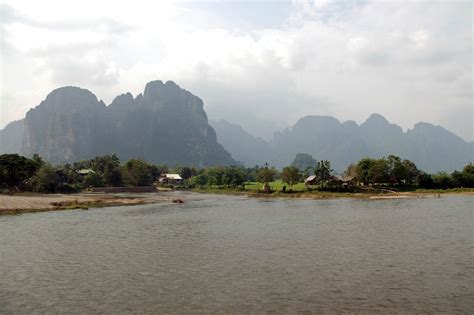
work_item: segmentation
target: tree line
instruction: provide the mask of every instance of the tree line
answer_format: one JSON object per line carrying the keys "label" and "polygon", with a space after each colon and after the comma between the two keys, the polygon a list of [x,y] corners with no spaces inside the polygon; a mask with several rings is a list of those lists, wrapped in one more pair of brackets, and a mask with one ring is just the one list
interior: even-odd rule
{"label": "tree line", "polygon": [[[0,158],[0,189],[7,192],[22,191],[29,191],[50,193],[59,192],[66,193],[77,192],[90,187],[148,186],[156,183],[162,173],[178,173],[184,180],[182,186],[190,188],[199,188],[212,187],[238,189],[244,189],[247,182],[260,182],[265,190],[269,189],[269,184],[279,178],[292,191],[294,185],[302,182],[310,175],[314,175],[318,188],[324,189],[334,176],[330,161],[325,160],[319,161],[303,156],[298,157],[292,165],[285,167],[280,171],[268,165],[258,166],[248,168],[241,166],[212,167],[200,168],[186,166],[170,168],[166,165],[155,165],[140,159],[131,159],[123,164],[115,154],[101,156],[68,164],[53,166],[35,154],[30,158],[14,154],[2,154]],[[450,174],[445,172],[429,174],[418,169],[414,162],[391,155],[380,159],[364,158],[354,164],[349,165],[343,175],[356,185],[436,189],[444,189],[460,187],[470,188],[474,187],[474,166],[471,162],[460,171],[455,171]]]}

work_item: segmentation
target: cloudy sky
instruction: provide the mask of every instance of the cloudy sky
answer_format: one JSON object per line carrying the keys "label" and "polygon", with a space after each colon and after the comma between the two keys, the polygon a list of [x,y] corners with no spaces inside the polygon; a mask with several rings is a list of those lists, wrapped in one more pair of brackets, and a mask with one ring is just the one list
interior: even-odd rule
{"label": "cloudy sky", "polygon": [[168,2],[164,1],[15,1],[1,1],[0,13],[1,69],[0,129],[12,120],[23,118],[28,109],[37,105],[54,87],[73,85],[88,88],[108,104],[116,95],[129,91],[135,95],[141,92],[147,82],[155,79],[172,80],[203,99],[209,116],[213,119],[223,118],[251,128],[259,120],[271,121],[280,126],[288,126],[304,115],[331,115],[341,120],[354,120],[361,123],[374,111],[407,129],[420,120],[442,125],[467,140],[473,140],[473,5],[471,1],[330,1],[326,0],[285,2],[251,1]]}

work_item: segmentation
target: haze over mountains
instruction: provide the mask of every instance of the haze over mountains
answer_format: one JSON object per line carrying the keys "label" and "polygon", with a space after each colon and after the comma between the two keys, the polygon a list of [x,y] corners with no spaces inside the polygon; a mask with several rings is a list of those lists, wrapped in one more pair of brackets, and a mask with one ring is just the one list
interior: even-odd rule
{"label": "haze over mountains", "polygon": [[473,160],[474,143],[469,143],[441,127],[425,123],[419,123],[405,133],[399,126],[389,123],[382,115],[374,114],[359,126],[353,121],[341,122],[330,116],[307,116],[302,118],[291,128],[275,133],[269,141],[256,137],[238,125],[221,120],[209,123],[200,98],[181,88],[173,82],[152,81],[147,84],[143,93],[134,97],[129,93],[118,95],[108,107],[90,91],[76,87],[64,87],[54,90],[36,107],[29,111],[24,119],[10,123],[0,133],[0,153],[18,153],[30,156],[36,152],[52,163],[72,162],[104,154],[117,153],[121,159],[142,158],[154,163],[165,163],[171,166],[180,165],[208,166],[213,165],[235,165],[239,162],[249,167],[267,162],[279,168],[289,165],[297,153],[308,153],[318,160],[329,159],[335,171],[343,171],[347,165],[365,157],[380,157],[392,154],[414,161],[422,170],[430,172],[459,169]]}
{"label": "haze over mountains", "polygon": [[241,161],[248,166],[260,165],[266,162],[279,168],[289,165],[298,152],[310,154],[318,160],[326,159],[331,161],[333,168],[341,173],[348,165],[366,157],[378,158],[392,154],[414,161],[423,171],[434,172],[444,170],[449,171],[460,169],[466,164],[474,160],[474,144],[467,142],[444,128],[427,123],[417,123],[413,128],[405,132],[398,125],[389,123],[384,117],[378,114],[372,114],[366,121],[359,126],[354,121],[340,122],[335,118],[327,116],[307,116],[302,118],[291,128],[275,133],[273,138],[269,141],[265,141],[250,134],[237,125],[223,120],[211,123],[218,136],[218,140],[231,154],[236,160]]}
{"label": "haze over mountains", "polygon": [[154,163],[165,163],[171,166],[178,165],[191,165],[202,166],[235,164],[229,153],[217,143],[215,131],[208,124],[202,100],[171,81],[164,83],[160,81],[152,81],[147,84],[143,93],[134,98],[130,93],[118,95],[108,107],[88,90],[75,87],[63,87],[53,91],[36,107],[27,112],[25,119],[9,124],[0,133],[0,152],[10,153],[16,152],[29,156],[38,153],[47,160],[54,163],[72,162],[104,154],[117,153],[121,159],[142,158]]}

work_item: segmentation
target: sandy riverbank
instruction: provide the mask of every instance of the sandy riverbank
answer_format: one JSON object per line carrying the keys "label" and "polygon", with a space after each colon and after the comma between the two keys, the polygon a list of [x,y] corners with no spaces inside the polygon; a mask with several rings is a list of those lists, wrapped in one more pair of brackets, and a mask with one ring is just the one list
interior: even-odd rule
{"label": "sandy riverbank", "polygon": [[133,205],[153,203],[166,202],[172,203],[175,198],[157,193],[137,194],[107,194],[85,193],[77,194],[27,194],[5,195],[0,195],[0,214],[11,214],[29,212],[35,212],[59,210],[74,209],[87,209],[93,207],[120,206],[121,205]]}
{"label": "sandy riverbank", "polygon": [[274,192],[270,194],[267,194],[260,192],[245,190],[217,189],[193,189],[192,191],[199,193],[210,194],[237,195],[243,195],[248,197],[261,198],[304,199],[318,200],[323,199],[337,199],[344,198],[377,200],[380,199],[399,199],[418,198],[422,199],[433,198],[440,198],[446,195],[450,195],[457,194],[474,196],[474,190],[472,189],[443,190],[423,191],[411,191],[387,193],[357,192],[341,192],[319,191],[308,191],[288,192],[284,193],[280,192]]}

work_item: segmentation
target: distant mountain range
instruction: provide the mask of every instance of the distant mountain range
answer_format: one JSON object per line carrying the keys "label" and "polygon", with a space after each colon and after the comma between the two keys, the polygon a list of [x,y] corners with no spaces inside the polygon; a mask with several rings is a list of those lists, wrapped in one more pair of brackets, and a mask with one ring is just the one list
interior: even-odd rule
{"label": "distant mountain range", "polygon": [[333,117],[325,116],[307,116],[300,119],[293,127],[274,134],[273,139],[267,141],[254,137],[239,126],[223,120],[210,122],[216,131],[220,143],[231,153],[234,158],[248,166],[260,165],[266,162],[279,168],[290,164],[298,153],[308,153],[318,160],[329,159],[334,169],[341,172],[351,163],[357,162],[360,158],[369,157],[377,158],[393,154],[411,160],[417,164],[420,169],[429,172],[435,172],[443,170],[450,171],[461,168],[468,163],[474,161],[474,143],[465,141],[442,127],[426,123],[417,123],[414,128],[404,132],[398,125],[389,123],[384,117],[378,114],[372,114],[365,122],[360,125],[353,121],[349,121],[342,123]]}
{"label": "distant mountain range", "polygon": [[352,121],[342,123],[331,116],[307,116],[301,119],[291,128],[275,133],[269,141],[255,137],[240,126],[223,120],[209,122],[201,99],[172,82],[152,81],[147,84],[143,93],[135,97],[128,93],[117,96],[108,107],[90,91],[76,87],[64,87],[54,90],[37,106],[29,111],[24,119],[10,123],[0,133],[0,153],[18,153],[28,156],[37,153],[52,163],[63,163],[86,159],[105,154],[117,153],[121,159],[142,158],[154,163],[165,163],[171,166],[180,165],[208,166],[213,165],[234,165],[240,163],[250,167],[267,162],[279,168],[290,165],[298,153],[310,154],[317,160],[328,159],[336,171],[343,171],[347,165],[365,157],[380,157],[392,154],[414,161],[422,170],[430,172],[455,170],[474,160],[474,143],[465,141],[442,127],[424,123],[417,123],[414,128],[405,132],[398,126],[390,123],[380,114],[372,114],[361,126]]}
{"label": "distant mountain range", "polygon": [[214,130],[208,123],[202,100],[171,81],[164,83],[160,81],[154,81],[147,84],[143,93],[134,98],[130,93],[118,95],[108,107],[93,94],[87,90],[76,87],[64,87],[54,90],[39,105],[28,112],[23,120],[12,122],[0,131],[0,153],[20,153],[27,156],[37,153],[52,163],[72,162],[105,154],[117,153],[121,159],[142,158],[155,163],[165,163],[171,166],[180,165],[193,165],[200,166],[236,164],[229,153],[217,142]]}

